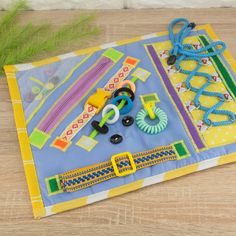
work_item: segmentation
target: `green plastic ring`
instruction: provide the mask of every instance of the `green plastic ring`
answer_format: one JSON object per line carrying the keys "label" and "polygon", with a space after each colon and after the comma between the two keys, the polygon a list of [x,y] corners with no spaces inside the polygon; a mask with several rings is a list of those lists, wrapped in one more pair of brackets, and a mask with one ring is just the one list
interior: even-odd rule
{"label": "green plastic ring", "polygon": [[146,117],[148,117],[148,114],[146,110],[142,109],[139,111],[136,117],[136,123],[139,129],[148,134],[157,134],[164,130],[166,127],[168,123],[168,119],[166,113],[162,110],[159,108],[155,107],[154,106],[153,111],[159,120],[159,121],[157,124],[153,125],[148,124],[145,120]]}

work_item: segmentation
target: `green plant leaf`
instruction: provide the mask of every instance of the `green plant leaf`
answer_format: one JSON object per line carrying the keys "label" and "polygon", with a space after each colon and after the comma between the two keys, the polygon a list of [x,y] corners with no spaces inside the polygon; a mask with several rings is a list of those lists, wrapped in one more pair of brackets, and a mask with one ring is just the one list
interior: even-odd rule
{"label": "green plant leaf", "polygon": [[52,29],[51,25],[47,23],[45,24],[35,25],[30,22],[28,24],[24,25],[19,24],[19,17],[24,17],[25,11],[27,8],[26,1],[19,1],[6,12],[0,21],[0,73],[3,73],[3,67],[4,65],[21,63],[33,58],[36,59],[36,56],[51,51],[55,52],[67,44],[74,42],[79,42],[80,46],[86,43],[89,38],[96,35],[100,32],[99,28],[91,25],[95,18],[94,14],[84,14],[65,25],[61,27],[56,31]]}

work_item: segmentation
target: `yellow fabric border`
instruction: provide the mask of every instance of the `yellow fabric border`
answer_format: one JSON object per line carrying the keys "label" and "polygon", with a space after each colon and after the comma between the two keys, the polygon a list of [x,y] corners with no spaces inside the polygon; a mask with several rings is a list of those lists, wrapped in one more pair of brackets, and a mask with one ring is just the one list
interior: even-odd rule
{"label": "yellow fabric border", "polygon": [[[12,74],[12,67],[5,69],[10,93],[10,95],[12,100],[13,110],[18,137],[20,146],[24,169],[28,186],[33,212],[35,218],[41,218],[46,214],[42,198],[39,184],[33,157],[26,128],[26,124],[24,116],[23,108],[22,103],[20,98],[20,94],[15,74]],[[15,99],[19,102],[14,102]]]}
{"label": "yellow fabric border", "polygon": [[[151,184],[145,184],[145,180],[149,178],[136,181],[132,183],[117,187],[107,191],[106,195],[96,198],[98,199],[89,200],[89,196],[84,197],[46,207],[44,207],[36,171],[33,157],[26,128],[26,122],[24,116],[21,98],[16,78],[16,72],[19,71],[19,66],[12,65],[4,67],[6,74],[11,98],[12,102],[17,132],[19,140],[23,163],[32,205],[34,218],[37,219],[53,214],[83,206],[99,200],[112,197],[138,189]],[[188,174],[201,170],[199,167],[201,162],[164,173],[162,180],[160,182],[172,179]],[[217,166],[233,162],[236,162],[236,153],[229,154],[216,158],[209,159],[209,161],[217,160]],[[88,48],[73,52],[74,54],[79,55],[90,53],[105,49],[104,45]],[[34,67],[41,66],[56,61],[61,60],[60,56],[50,58],[29,64]],[[210,25],[197,26],[195,30],[205,30],[213,40],[218,40],[218,39]],[[135,42],[145,39],[148,36],[141,36],[125,40],[120,41],[113,43],[117,46]],[[236,74],[236,62],[228,50],[224,51],[224,56]],[[166,35],[167,31],[153,34],[152,37]],[[213,163],[211,167],[215,166]]]}

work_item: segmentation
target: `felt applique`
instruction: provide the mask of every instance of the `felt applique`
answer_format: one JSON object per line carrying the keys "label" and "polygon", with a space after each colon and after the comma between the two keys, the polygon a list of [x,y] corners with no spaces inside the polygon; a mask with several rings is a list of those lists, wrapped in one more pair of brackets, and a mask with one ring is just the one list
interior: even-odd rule
{"label": "felt applique", "polygon": [[[236,64],[227,49],[221,54],[217,50],[225,47],[212,47],[212,42],[218,44],[217,39],[209,25],[205,26],[197,26],[197,30],[191,29],[196,25],[184,20],[183,41],[172,44],[170,39],[178,34],[156,33],[149,35],[81,50],[40,61],[21,65],[5,66],[23,161],[35,218],[39,218],[54,214],[118,195],[157,183],[215,166],[236,161],[236,126],[233,122],[236,112],[235,96],[236,92],[235,82]],[[161,132],[154,134],[158,128],[153,127],[154,136],[142,131],[134,121],[142,106],[148,114],[145,120],[150,125],[154,124],[159,113],[155,114],[154,107],[160,108],[168,118],[168,123]],[[201,58],[209,58],[211,65],[204,66],[200,58],[186,58],[186,50],[190,50],[190,55],[202,54]],[[182,84],[186,88],[186,92],[177,92],[176,84]],[[226,115],[214,114],[223,110],[233,114],[232,120]],[[47,120],[46,132],[39,127]],[[89,123],[78,132],[81,122]],[[142,66],[131,71],[139,61]],[[57,107],[58,116],[50,113]],[[61,138],[62,131],[66,131],[66,138]],[[192,78],[185,70],[194,72]],[[76,88],[76,93],[71,93],[71,88]],[[212,96],[205,92],[218,93]],[[51,145],[52,140],[59,149]],[[196,65],[200,67],[195,75]],[[29,103],[24,99],[29,96]],[[220,105],[216,110],[213,105]],[[169,24],[171,28],[176,21]],[[76,145],[72,142],[78,138]],[[74,95],[66,98],[66,94]],[[89,74],[95,69],[96,73]],[[83,113],[84,110],[92,115]],[[136,99],[138,95],[142,100]],[[106,86],[111,78],[111,83]],[[139,83],[138,79],[145,83]],[[180,61],[184,58],[189,60]]]}

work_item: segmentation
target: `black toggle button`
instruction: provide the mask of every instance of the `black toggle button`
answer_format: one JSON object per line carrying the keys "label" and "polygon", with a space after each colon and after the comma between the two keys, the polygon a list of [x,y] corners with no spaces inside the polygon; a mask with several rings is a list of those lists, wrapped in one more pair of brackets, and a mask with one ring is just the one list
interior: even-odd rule
{"label": "black toggle button", "polygon": [[104,134],[108,133],[109,129],[108,128],[105,124],[101,127],[99,126],[99,122],[95,120],[91,122],[91,124],[93,128],[97,131],[102,134]]}
{"label": "black toggle button", "polygon": [[176,55],[172,55],[168,58],[167,63],[169,65],[174,65],[176,61],[177,58]]}
{"label": "black toggle button", "polygon": [[132,125],[134,122],[134,118],[130,116],[125,116],[122,120],[122,124],[127,127]]}
{"label": "black toggle button", "polygon": [[118,144],[122,142],[123,141],[123,137],[122,136],[118,134],[115,134],[110,137],[110,142],[113,144]]}
{"label": "black toggle button", "polygon": [[192,30],[193,29],[197,26],[196,25],[194,22],[190,22],[192,23],[189,23],[188,28],[189,26]]}

